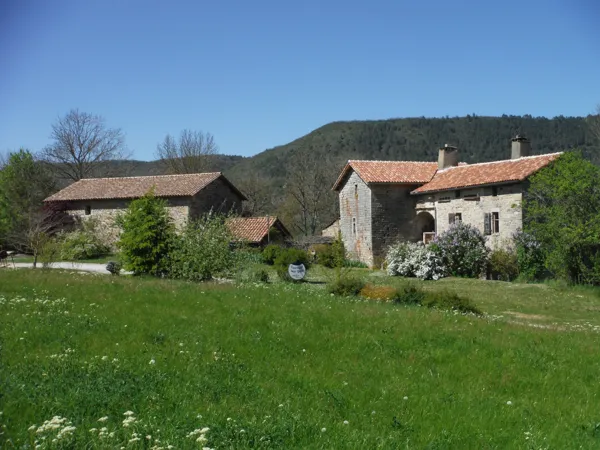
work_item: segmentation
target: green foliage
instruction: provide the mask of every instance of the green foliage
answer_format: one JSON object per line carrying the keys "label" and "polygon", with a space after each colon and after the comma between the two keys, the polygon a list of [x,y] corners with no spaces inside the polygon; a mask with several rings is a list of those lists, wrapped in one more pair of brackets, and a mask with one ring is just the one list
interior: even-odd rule
{"label": "green foliage", "polygon": [[332,294],[345,297],[350,296],[355,296],[359,294],[366,284],[364,280],[360,278],[347,275],[336,278],[329,282],[326,287],[327,291]]}
{"label": "green foliage", "polygon": [[62,242],[58,239],[45,236],[41,245],[38,256],[38,261],[42,263],[42,267],[47,268],[53,263],[59,260],[61,254],[62,248]]}
{"label": "green foliage", "polygon": [[581,282],[595,284],[600,284],[600,185],[600,169],[584,159],[580,152],[567,152],[557,160],[531,177],[530,184],[524,203],[525,231],[529,233],[540,243],[545,255],[545,265],[556,277],[572,282]]}
{"label": "green foliage", "polygon": [[510,248],[501,248],[492,251],[489,255],[489,266],[492,278],[507,281],[513,281],[519,276],[519,266],[517,252]]}
{"label": "green foliage", "polygon": [[29,151],[22,149],[17,152],[10,153],[7,164],[0,169],[0,246],[5,245],[31,252],[30,244],[27,233],[38,224],[39,217],[43,204],[43,200],[53,192],[55,188],[54,180],[44,165],[36,161]]}
{"label": "green foliage", "polygon": [[122,231],[117,245],[120,249],[124,268],[136,275],[149,274],[158,276],[166,274],[170,267],[168,256],[175,240],[174,227],[166,208],[166,201],[156,198],[151,190],[144,197],[131,201],[126,212],[117,218],[117,224],[121,227]]}
{"label": "green foliage", "polygon": [[109,261],[106,266],[106,270],[112,274],[113,275],[119,275],[122,269],[122,265],[120,262],[116,261]]}
{"label": "green foliage", "polygon": [[545,255],[541,245],[532,234],[526,233],[519,231],[514,235],[514,239],[516,246],[517,262],[518,264],[519,278],[524,281],[537,281],[542,279],[546,271],[545,264]]}
{"label": "green foliage", "polygon": [[457,311],[463,313],[470,313],[478,315],[482,314],[481,310],[471,302],[468,298],[462,297],[453,292],[447,291],[442,291],[440,292],[431,292],[426,295],[423,301],[424,306],[447,310]]}
{"label": "green foliage", "polygon": [[361,261],[355,260],[351,260],[347,259],[344,264],[344,267],[349,268],[368,268],[368,265]]}
{"label": "green foliage", "polygon": [[414,284],[410,283],[398,288],[396,294],[394,297],[393,301],[398,304],[415,305],[419,305],[423,304],[425,297],[425,292],[421,288]]}
{"label": "green foliage", "polygon": [[285,281],[293,281],[289,275],[288,270],[290,264],[304,264],[307,271],[310,267],[310,259],[306,251],[295,248],[284,248],[279,253],[274,262],[274,265],[279,278]]}
{"label": "green foliage", "polygon": [[326,245],[326,244],[315,247],[317,263],[329,268],[344,267],[346,262],[346,253],[341,236],[338,236],[331,245]]}
{"label": "green foliage", "polygon": [[231,248],[232,236],[225,222],[225,216],[210,214],[203,215],[199,220],[189,222],[170,253],[171,264],[169,272],[170,277],[194,281],[202,281],[209,280],[218,275],[226,275],[235,271],[239,261],[239,255]]}
{"label": "green foliage", "polygon": [[110,248],[101,241],[98,236],[96,223],[92,220],[86,220],[82,225],[81,229],[66,233],[61,238],[61,249],[60,256],[63,261],[73,261],[97,258],[110,254]]}
{"label": "green foliage", "polygon": [[284,249],[284,248],[276,244],[269,244],[263,249],[262,256],[262,260],[265,264],[272,265],[274,264],[276,259]]}
{"label": "green foliage", "polygon": [[448,273],[453,276],[477,278],[483,274],[487,264],[488,250],[485,244],[485,238],[478,229],[461,221],[459,221],[450,226],[450,228],[435,238],[434,242],[430,247],[433,252],[438,254],[441,258],[443,266]]}

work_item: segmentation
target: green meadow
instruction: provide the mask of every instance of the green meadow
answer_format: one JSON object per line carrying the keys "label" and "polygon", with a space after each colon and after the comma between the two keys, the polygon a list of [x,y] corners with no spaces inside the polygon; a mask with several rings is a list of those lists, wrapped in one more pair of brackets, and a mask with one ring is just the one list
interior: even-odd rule
{"label": "green meadow", "polygon": [[[326,293],[323,284],[196,284],[166,280],[94,275],[45,270],[1,270],[0,281],[0,448],[235,449],[245,448],[360,449],[481,449],[600,448],[600,297],[595,289],[454,279],[419,283],[427,290],[449,289],[471,299],[486,315],[482,317],[354,298],[340,298]],[[402,284],[407,280],[391,279],[380,272],[356,271],[374,284]]]}

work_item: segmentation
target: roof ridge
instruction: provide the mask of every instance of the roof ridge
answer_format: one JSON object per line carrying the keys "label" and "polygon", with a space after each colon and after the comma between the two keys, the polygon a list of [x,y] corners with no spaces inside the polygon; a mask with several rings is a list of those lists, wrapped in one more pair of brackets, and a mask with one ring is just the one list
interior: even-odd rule
{"label": "roof ridge", "polygon": [[401,161],[381,160],[348,160],[348,163],[357,162],[367,162],[388,163],[407,163],[424,164],[422,163],[429,164],[437,164],[437,162],[429,161]]}
{"label": "roof ridge", "polygon": [[179,174],[148,175],[137,176],[119,177],[106,177],[86,178],[82,178],[76,182],[82,181],[93,180],[113,180],[136,179],[153,178],[174,177],[178,177],[200,175],[222,175],[222,172],[203,172],[199,173]]}
{"label": "roof ridge", "polygon": [[548,153],[537,155],[533,155],[512,159],[512,158],[501,160],[492,161],[475,163],[470,164],[468,163],[464,163],[461,165],[448,167],[443,169],[439,169],[438,172],[442,172],[453,169],[468,167],[472,167],[477,166],[494,164],[503,163],[517,162],[525,160],[558,155],[565,153],[563,152],[555,152],[553,153]]}

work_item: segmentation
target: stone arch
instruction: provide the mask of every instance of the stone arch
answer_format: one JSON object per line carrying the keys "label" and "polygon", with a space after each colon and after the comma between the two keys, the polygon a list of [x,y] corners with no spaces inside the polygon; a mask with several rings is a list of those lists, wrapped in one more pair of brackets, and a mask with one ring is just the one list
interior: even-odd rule
{"label": "stone arch", "polygon": [[435,232],[435,220],[431,213],[427,211],[422,211],[417,214],[415,223],[416,225],[416,233],[420,240],[425,232],[431,233],[429,232]]}

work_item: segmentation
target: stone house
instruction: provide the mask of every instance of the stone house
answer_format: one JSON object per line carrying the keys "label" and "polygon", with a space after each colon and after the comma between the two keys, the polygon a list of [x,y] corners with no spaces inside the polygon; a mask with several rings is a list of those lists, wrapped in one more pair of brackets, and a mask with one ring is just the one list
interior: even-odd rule
{"label": "stone house", "polygon": [[265,217],[234,217],[227,220],[227,224],[230,231],[236,240],[247,244],[254,247],[262,247],[271,243],[282,244],[291,239],[291,234],[279,219],[275,216],[267,216]]}
{"label": "stone house", "polygon": [[334,239],[338,237],[340,230],[340,218],[336,219],[328,225],[322,230],[321,235],[324,236],[334,238]]}
{"label": "stone house", "polygon": [[340,211],[340,228],[343,241],[350,256],[371,266],[380,266],[389,246],[399,241],[430,241],[436,234],[445,232],[455,221],[462,221],[478,228],[485,235],[489,248],[495,248],[504,245],[511,240],[513,233],[522,228],[523,221],[522,204],[523,196],[527,189],[529,177],[559,157],[561,153],[529,156],[531,147],[528,139],[518,136],[512,140],[511,159],[477,164],[458,163],[458,149],[447,145],[439,149],[438,162],[376,161],[348,161],[333,187],[338,192]]}
{"label": "stone house", "polygon": [[242,203],[246,198],[221,172],[174,175],[83,179],[76,182],[47,198],[44,202],[62,202],[68,213],[84,220],[94,219],[97,223],[97,229],[101,239],[108,244],[114,244],[118,238],[119,230],[114,222],[116,215],[124,211],[131,200],[142,197],[152,189],[156,197],[165,199],[168,211],[176,226],[180,229],[188,220],[197,218],[210,211],[241,213]]}

